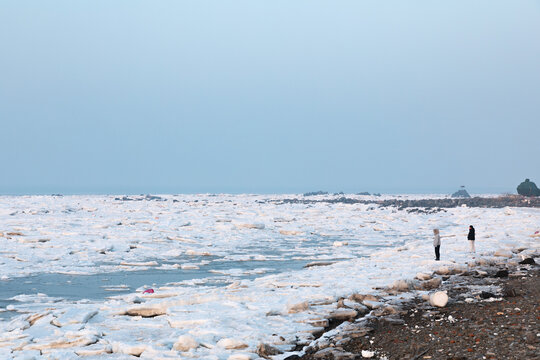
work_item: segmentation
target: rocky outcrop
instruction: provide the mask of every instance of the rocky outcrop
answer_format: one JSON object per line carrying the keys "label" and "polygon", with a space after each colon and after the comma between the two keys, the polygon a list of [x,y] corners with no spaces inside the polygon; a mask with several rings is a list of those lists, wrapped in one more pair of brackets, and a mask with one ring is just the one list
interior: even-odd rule
{"label": "rocky outcrop", "polygon": [[471,197],[467,191],[463,188],[455,192],[451,195],[454,198],[469,198]]}
{"label": "rocky outcrop", "polygon": [[319,190],[320,191],[308,192],[303,194],[303,196],[311,196],[324,195],[328,195],[328,192],[323,191]]}
{"label": "rocky outcrop", "polygon": [[540,196],[540,191],[534,182],[530,181],[529,179],[525,179],[525,181],[518,185],[517,190],[517,191],[519,195],[528,196]]}
{"label": "rocky outcrop", "polygon": [[356,204],[377,205],[381,207],[394,207],[400,210],[408,208],[416,208],[416,212],[423,211],[435,212],[444,211],[444,208],[452,208],[464,206],[470,207],[493,208],[516,207],[529,207],[540,208],[540,196],[523,198],[523,196],[515,195],[503,195],[505,196],[493,197],[452,198],[428,199],[409,199],[405,200],[401,199],[370,200],[346,197],[317,199],[300,198],[269,200],[278,204],[294,204],[329,203],[334,204],[338,203],[347,204]]}

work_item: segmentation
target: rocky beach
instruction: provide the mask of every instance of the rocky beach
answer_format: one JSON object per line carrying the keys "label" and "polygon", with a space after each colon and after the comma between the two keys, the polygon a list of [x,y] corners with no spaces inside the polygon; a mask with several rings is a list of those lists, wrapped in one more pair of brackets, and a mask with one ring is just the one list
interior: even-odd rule
{"label": "rocky beach", "polygon": [[[473,359],[540,359],[540,270],[533,257],[527,257],[519,263],[510,260],[504,255],[492,261],[479,260],[467,268],[452,268],[443,267],[431,274],[418,274],[417,282],[397,283],[385,290],[389,297],[355,294],[340,303],[343,311],[362,308],[365,315],[355,320],[351,318],[341,324],[329,323],[328,331],[310,346],[304,349],[305,355],[301,356],[295,355],[285,358],[289,360],[342,359],[427,359],[462,360]],[[435,287],[437,292],[444,292],[449,300],[439,304],[431,303],[425,292],[419,291],[408,302],[400,302],[408,297],[398,296],[413,288],[420,290]]]}

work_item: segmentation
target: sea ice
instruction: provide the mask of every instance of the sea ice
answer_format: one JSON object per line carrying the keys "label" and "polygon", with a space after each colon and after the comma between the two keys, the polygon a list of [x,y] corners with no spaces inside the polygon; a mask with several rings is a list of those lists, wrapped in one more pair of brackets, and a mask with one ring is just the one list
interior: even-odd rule
{"label": "sea ice", "polygon": [[[183,350],[188,358],[226,360],[256,359],[257,346],[262,343],[291,350],[297,338],[307,344],[330,316],[351,316],[342,310],[336,311],[337,300],[355,294],[370,294],[399,280],[398,284],[407,284],[416,277],[426,281],[434,270],[448,274],[461,271],[471,264],[494,261],[493,252],[502,249],[497,261],[515,261],[539,253],[540,247],[535,232],[539,230],[540,210],[524,208],[497,209],[459,207],[442,213],[422,214],[365,204],[313,203],[309,204],[280,202],[296,195],[162,195],[159,202],[145,197],[81,196],[52,197],[48,196],[0,197],[0,270],[3,289],[29,289],[24,292],[4,292],[4,313],[12,309],[13,318],[0,322],[0,358],[17,348],[17,356],[33,358],[41,349],[48,356],[66,359],[81,357],[127,359],[134,355],[143,358],[178,358]],[[52,284],[45,294],[37,294],[26,281],[32,276],[46,273],[69,274],[73,280],[92,279],[81,274],[107,273],[107,278],[121,274],[116,280],[95,285],[96,290],[133,291],[125,294],[114,292],[92,300],[62,295],[62,290],[71,283]],[[432,231],[437,226],[442,234],[456,236],[443,239],[440,263],[433,260]],[[467,230],[470,223],[476,226],[478,238],[476,260],[468,253]],[[363,313],[367,307],[385,309],[387,303],[364,299],[364,305],[347,300],[346,304]],[[134,285],[127,280],[131,274],[145,274],[144,282]],[[149,286],[155,290],[154,294],[141,294]],[[415,195],[400,198],[421,198]]]}

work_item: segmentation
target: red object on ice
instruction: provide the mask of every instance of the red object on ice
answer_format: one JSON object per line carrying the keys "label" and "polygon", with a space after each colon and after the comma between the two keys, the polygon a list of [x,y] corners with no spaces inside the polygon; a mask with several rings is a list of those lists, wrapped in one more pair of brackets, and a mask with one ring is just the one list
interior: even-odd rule
{"label": "red object on ice", "polygon": [[536,231],[535,234],[539,234],[540,232],[540,231]]}
{"label": "red object on ice", "polygon": [[143,294],[147,294],[146,293],[150,294],[154,293],[154,291],[151,287],[150,289],[148,289],[144,291],[143,290]]}

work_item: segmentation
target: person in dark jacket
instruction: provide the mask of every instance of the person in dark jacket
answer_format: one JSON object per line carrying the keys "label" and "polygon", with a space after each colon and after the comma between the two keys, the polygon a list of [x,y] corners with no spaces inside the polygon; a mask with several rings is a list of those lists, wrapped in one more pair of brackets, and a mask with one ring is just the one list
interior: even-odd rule
{"label": "person in dark jacket", "polygon": [[475,230],[473,226],[471,224],[469,227],[469,231],[467,239],[468,239],[470,246],[470,252],[475,253]]}

